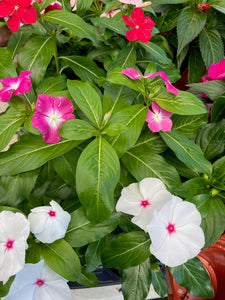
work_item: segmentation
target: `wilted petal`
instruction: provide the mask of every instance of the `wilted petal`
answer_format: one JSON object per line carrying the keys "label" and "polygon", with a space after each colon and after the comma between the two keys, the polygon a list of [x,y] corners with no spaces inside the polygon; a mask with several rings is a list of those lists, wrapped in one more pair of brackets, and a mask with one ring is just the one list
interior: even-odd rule
{"label": "wilted petal", "polygon": [[126,68],[128,69],[123,69],[121,73],[125,75],[134,80],[138,79],[142,77],[143,76],[139,74],[138,71],[134,70],[136,69],[130,68]]}

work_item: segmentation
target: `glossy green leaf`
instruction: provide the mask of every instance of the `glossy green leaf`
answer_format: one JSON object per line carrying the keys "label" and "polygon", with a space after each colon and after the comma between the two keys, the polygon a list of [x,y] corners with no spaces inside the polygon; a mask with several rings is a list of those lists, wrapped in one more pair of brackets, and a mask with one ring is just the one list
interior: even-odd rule
{"label": "glossy green leaf", "polygon": [[81,11],[83,12],[89,9],[91,6],[93,2],[93,0],[87,0],[85,1],[78,1],[77,4],[77,8],[78,12]]}
{"label": "glossy green leaf", "polygon": [[97,241],[89,244],[85,253],[86,271],[88,272],[92,272],[96,270],[99,266],[101,263],[101,254],[106,245],[106,239],[104,238],[102,239],[100,239]]}
{"label": "glossy green leaf", "polygon": [[134,68],[135,67],[136,59],[136,53],[135,48],[130,46],[123,49],[119,52],[117,58],[113,61],[108,70],[108,72],[112,71],[113,69],[118,67],[122,69],[130,68]]}
{"label": "glossy green leaf", "polygon": [[93,43],[97,42],[97,39],[95,31],[93,27],[85,22],[82,18],[75,14],[61,10],[54,10],[44,14],[43,18],[47,21],[49,22],[58,24],[66,28],[70,29],[73,33],[74,34],[81,38],[86,38],[90,39]]}
{"label": "glossy green leaf", "polygon": [[21,113],[12,108],[9,108],[0,118],[0,151],[4,149],[7,146],[14,135],[23,123],[25,120],[26,115],[24,114],[26,113],[22,112]]}
{"label": "glossy green leaf", "polygon": [[92,273],[87,273],[85,268],[82,265],[81,269],[81,273],[80,276],[76,281],[81,285],[87,287],[95,287],[98,283],[99,282],[96,276]]}
{"label": "glossy green leaf", "polygon": [[225,0],[210,0],[209,3],[213,8],[219,11],[220,11],[220,12],[225,14]]}
{"label": "glossy green leaf", "polygon": [[41,84],[39,84],[36,90],[37,94],[46,94],[51,95],[56,92],[61,91],[66,89],[66,76],[64,75],[60,75],[62,76],[54,77],[49,77],[44,80]]}
{"label": "glossy green leaf", "polygon": [[158,264],[155,263],[151,265],[152,283],[153,286],[156,293],[162,297],[164,297],[166,295],[167,289],[168,288],[165,280],[165,276],[161,270]]}
{"label": "glossy green leaf", "polygon": [[84,140],[89,138],[98,133],[98,132],[92,125],[87,122],[83,120],[77,119],[71,119],[73,120],[69,120],[62,125],[59,131],[59,135],[64,138],[66,139],[73,140]]}
{"label": "glossy green leaf", "polygon": [[63,61],[62,62],[63,69],[67,68],[65,67],[70,67],[73,71],[80,79],[91,83],[95,79],[99,78],[100,77],[105,77],[105,71],[97,66],[97,64],[92,60],[86,57],[80,56],[60,56],[59,59]]}
{"label": "glossy green leaf", "polygon": [[101,27],[106,28],[110,30],[114,33],[119,33],[117,34],[125,35],[125,34],[127,30],[125,23],[122,21],[122,17],[120,21],[116,20],[113,18],[105,18],[98,17],[100,18],[92,18],[91,20],[95,27]]}
{"label": "glossy green leaf", "polygon": [[208,180],[203,177],[197,177],[193,178],[184,182],[181,186],[179,186],[173,190],[177,195],[183,198],[191,197],[195,195],[202,194],[206,194],[210,192],[209,184]]}
{"label": "glossy green leaf", "polygon": [[67,84],[70,93],[78,107],[79,107],[92,123],[96,125],[98,127],[100,127],[100,123],[102,119],[102,107],[101,100],[98,94],[94,88],[88,83],[75,80],[68,80]]}
{"label": "glossy green leaf", "polygon": [[133,231],[128,233],[121,235],[111,242],[111,245],[103,251],[102,258],[103,265],[106,267],[120,269],[126,269],[135,266],[137,266],[142,263],[150,256],[150,249],[149,251],[150,242],[149,235],[142,231]]}
{"label": "glossy green leaf", "polygon": [[122,275],[122,290],[123,296],[125,300],[145,300],[149,292],[151,281],[151,270],[150,261],[148,258],[146,261],[137,266],[128,268],[128,269],[123,270]]}
{"label": "glossy green leaf", "polygon": [[18,76],[16,72],[15,64],[14,63],[12,59],[9,51],[5,49],[1,48],[0,49],[0,78],[13,77],[14,77]]}
{"label": "glossy green leaf", "polygon": [[71,214],[71,221],[67,230],[65,238],[68,243],[73,247],[80,247],[85,245],[89,243],[95,242],[102,238],[113,231],[120,222],[121,220],[121,214],[115,213],[111,215],[108,219],[100,223],[95,224],[90,222],[87,218],[84,212],[84,208],[80,208],[76,210]]}
{"label": "glossy green leaf", "polygon": [[179,17],[177,26],[178,44],[177,54],[179,55],[182,49],[195,38],[196,38],[204,27],[206,22],[207,16],[205,13],[201,13],[197,11],[192,10],[189,6],[182,11],[182,12]]}
{"label": "glossy green leaf", "polygon": [[[201,78],[202,80],[202,76],[204,69],[205,65],[198,47],[193,49],[191,49],[189,57],[188,66],[188,82],[191,83],[198,82]],[[201,32],[200,34],[200,39],[201,37]],[[185,46],[184,50],[186,48]]]}
{"label": "glossy green leaf", "polygon": [[211,110],[211,122],[216,122],[220,121],[224,118],[225,114],[225,93],[215,101]]}
{"label": "glossy green leaf", "polygon": [[221,181],[224,182],[225,180],[225,156],[224,156],[220,158],[213,163],[213,168],[212,177],[216,179],[217,181]]}
{"label": "glossy green leaf", "polygon": [[224,94],[225,90],[225,82],[221,80],[211,80],[213,81],[204,82],[189,84],[188,86],[197,90],[197,91],[204,92],[211,100],[215,100]]}
{"label": "glossy green leaf", "polygon": [[180,266],[172,268],[169,268],[171,272],[177,283],[181,286],[185,287],[190,294],[196,297],[200,297],[211,298],[214,296],[214,291],[212,286],[210,282],[210,278],[207,272],[200,261],[197,257],[190,260],[186,263]]}
{"label": "glossy green leaf", "polygon": [[13,59],[20,50],[25,44],[29,38],[31,34],[29,32],[21,31],[20,30],[18,31],[13,33],[13,34],[10,38],[8,42],[7,49],[11,54],[11,58]]}
{"label": "glossy green leaf", "polygon": [[153,6],[155,5],[170,4],[178,4],[187,2],[187,0],[153,0],[151,1]]}
{"label": "glossy green leaf", "polygon": [[216,29],[213,29],[206,27],[201,31],[200,36],[200,50],[207,69],[209,68],[211,64],[216,63],[217,63],[223,59],[224,55],[224,51],[222,39],[219,33]]}
{"label": "glossy green leaf", "polygon": [[179,91],[179,95],[177,96],[164,90],[164,91],[159,94],[153,98],[154,101],[158,103],[161,107],[168,111],[182,115],[197,115],[207,113],[207,110],[202,102],[194,95],[188,92],[183,91]]}
{"label": "glossy green leaf", "polygon": [[161,47],[156,44],[152,42],[147,42],[149,43],[141,43],[141,46],[152,56],[153,56],[156,61],[158,61],[164,65],[169,65],[171,64],[171,60],[168,58],[166,53]]}
{"label": "glossy green leaf", "polygon": [[50,244],[43,244],[42,247],[41,251],[41,255],[44,259],[45,263],[54,271],[60,275],[64,278],[71,281],[76,281],[79,277],[81,273],[81,267],[79,259],[76,253],[73,249],[65,240],[61,239],[54,241],[54,243]]}
{"label": "glossy green leaf", "polygon": [[14,281],[15,277],[16,276],[11,276],[5,284],[3,285],[1,281],[0,284],[0,296],[1,298],[6,296],[9,292],[9,290],[13,281]]}
{"label": "glossy green leaf", "polygon": [[169,165],[160,155],[152,153],[148,151],[144,151],[144,152],[140,149],[133,148],[128,151],[125,154],[122,158],[123,163],[130,173],[135,177],[137,181],[141,181],[143,179],[147,177],[151,177],[158,178],[170,189],[171,189],[180,185],[180,179],[178,173],[175,168]]}
{"label": "glossy green leaf", "polygon": [[19,173],[28,171],[33,170],[38,168],[44,164],[49,160],[59,156],[69,151],[79,144],[80,141],[63,141],[56,144],[50,144],[43,142],[42,137],[26,135],[21,140],[10,147],[10,150],[0,155],[0,175],[14,175]]}
{"label": "glossy green leaf", "polygon": [[119,157],[120,157],[130,148],[134,145],[138,138],[140,134],[144,124],[146,117],[147,113],[147,109],[145,106],[141,105],[137,104],[139,105],[135,105],[125,108],[114,114],[112,116],[109,120],[107,125],[110,126],[111,124],[120,123],[125,126],[126,126],[126,130],[122,133],[114,137],[107,137],[107,140],[116,151]]}
{"label": "glossy green leaf", "polygon": [[185,199],[187,201],[192,203],[196,205],[196,207],[200,213],[202,217],[203,218],[204,218],[208,215],[210,207],[209,205],[210,199],[210,195],[208,194],[200,194],[198,195],[192,196]]}
{"label": "glossy green leaf", "polygon": [[77,193],[80,201],[84,207],[88,218],[94,222],[99,222],[104,220],[110,216],[114,207],[114,200],[113,193],[120,176],[120,166],[118,156],[110,144],[103,138],[99,136],[84,149],[78,161],[76,175],[76,179]]}
{"label": "glossy green leaf", "polygon": [[161,131],[160,134],[163,139],[165,142],[171,149],[176,155],[179,160],[180,160],[190,168],[197,172],[204,173],[210,176],[212,168],[210,163],[204,156],[204,155],[199,146],[192,141],[190,140],[184,135],[175,130],[173,130],[169,132],[165,132]]}
{"label": "glossy green leaf", "polygon": [[32,72],[31,76],[33,83],[37,86],[42,80],[45,74],[47,68],[54,54],[55,46],[55,42],[51,37],[47,38],[40,36],[37,36],[30,38],[26,44],[18,54],[18,63],[19,69],[30,71]]}

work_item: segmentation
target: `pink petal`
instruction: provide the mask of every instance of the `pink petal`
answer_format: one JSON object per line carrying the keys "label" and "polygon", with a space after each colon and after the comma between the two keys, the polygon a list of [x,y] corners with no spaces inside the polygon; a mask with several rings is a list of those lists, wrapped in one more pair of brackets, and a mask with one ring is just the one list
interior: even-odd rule
{"label": "pink petal", "polygon": [[12,13],[14,10],[14,6],[4,1],[0,1],[0,17],[7,17],[12,14]]}
{"label": "pink petal", "polygon": [[15,84],[15,86],[20,84],[21,80],[21,77],[19,76],[15,77],[8,77],[0,80],[0,82],[6,87],[10,87],[11,89],[13,85],[14,86]]}
{"label": "pink petal", "polygon": [[170,118],[172,116],[172,112],[167,111],[161,108],[160,111],[160,115],[164,118]]}
{"label": "pink petal", "polygon": [[208,76],[205,76],[202,78],[203,82],[211,81],[212,79],[212,78]]}
{"label": "pink petal", "polygon": [[17,0],[18,6],[21,7],[26,7],[30,6],[32,1],[30,0]]}
{"label": "pink petal", "polygon": [[44,115],[49,115],[53,110],[54,97],[52,96],[47,95],[43,94],[39,94],[37,100],[35,107],[36,111]]}
{"label": "pink petal", "polygon": [[128,69],[123,69],[121,73],[125,75],[134,80],[138,79],[142,77],[143,76],[139,74],[135,69],[131,68],[126,68]]}
{"label": "pink petal", "polygon": [[137,38],[140,42],[147,43],[148,43],[151,38],[151,33],[150,31],[142,30],[137,30],[138,38]]}
{"label": "pink petal", "polygon": [[171,131],[172,125],[172,120],[168,118],[164,119],[163,118],[160,122],[161,130],[164,131]]}
{"label": "pink petal", "polygon": [[9,101],[12,96],[13,90],[7,87],[8,88],[2,88],[4,89],[0,90],[0,100],[1,102],[5,102]]}
{"label": "pink petal", "polygon": [[149,129],[153,132],[159,132],[161,129],[161,123],[159,121],[153,120],[149,123],[148,124]]}
{"label": "pink petal", "polygon": [[179,95],[179,91],[169,82],[165,82],[167,90],[167,91],[172,93],[176,95]]}
{"label": "pink petal", "polygon": [[133,28],[135,27],[135,25],[129,17],[125,15],[122,15],[122,18],[125,24],[130,27]]}
{"label": "pink petal", "polygon": [[155,113],[159,113],[160,111],[160,107],[154,100],[152,104],[152,109]]}
{"label": "pink petal", "polygon": [[26,71],[22,71],[19,77],[20,77],[21,81],[19,87],[15,90],[14,95],[17,95],[27,93],[30,91],[31,87],[31,79],[29,77],[30,74],[32,74],[32,72]]}
{"label": "pink petal", "polygon": [[148,122],[148,123],[152,121],[154,117],[154,113],[149,109],[146,117],[146,122]]}
{"label": "pink petal", "polygon": [[31,24],[36,23],[37,19],[37,14],[35,8],[32,6],[28,7],[28,8],[26,7],[18,9],[20,14],[21,22],[24,24]]}
{"label": "pink petal", "polygon": [[155,25],[155,23],[150,17],[146,16],[145,18],[144,16],[144,22],[142,22],[142,24],[140,26],[141,29],[148,30],[152,30]]}
{"label": "pink petal", "polygon": [[155,76],[159,76],[165,83],[168,91],[177,95],[179,94],[178,90],[171,84],[166,74],[162,71],[159,72],[146,74],[144,77],[145,78],[154,78]]}
{"label": "pink petal", "polygon": [[131,31],[126,32],[126,36],[128,41],[133,41],[138,40],[138,30],[134,28],[135,29],[129,30]]}
{"label": "pink petal", "polygon": [[14,12],[7,22],[8,27],[10,28],[12,32],[14,32],[18,31],[18,30],[20,26],[20,16],[18,12],[18,11],[19,10],[15,11]]}
{"label": "pink petal", "polygon": [[142,8],[138,7],[139,8],[134,8],[131,13],[131,19],[134,21],[135,25],[141,25],[143,23],[144,19],[144,13]]}
{"label": "pink petal", "polygon": [[74,112],[74,108],[72,102],[66,97],[55,97],[54,100],[53,106],[53,110],[59,112],[63,117],[66,114],[72,114]]}

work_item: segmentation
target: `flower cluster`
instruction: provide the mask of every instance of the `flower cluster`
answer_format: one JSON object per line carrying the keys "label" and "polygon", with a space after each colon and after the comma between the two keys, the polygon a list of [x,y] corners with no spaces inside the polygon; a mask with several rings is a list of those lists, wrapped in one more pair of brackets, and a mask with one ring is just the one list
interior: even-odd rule
{"label": "flower cluster", "polygon": [[188,260],[198,255],[205,242],[204,233],[200,226],[201,222],[201,216],[195,205],[171,194],[166,188],[162,181],[156,178],[146,178],[138,183],[133,183],[122,189],[121,196],[118,201],[115,210],[129,214],[134,215],[131,221],[138,226],[149,233],[151,241],[150,251],[155,257],[168,266],[173,267],[183,264]]}

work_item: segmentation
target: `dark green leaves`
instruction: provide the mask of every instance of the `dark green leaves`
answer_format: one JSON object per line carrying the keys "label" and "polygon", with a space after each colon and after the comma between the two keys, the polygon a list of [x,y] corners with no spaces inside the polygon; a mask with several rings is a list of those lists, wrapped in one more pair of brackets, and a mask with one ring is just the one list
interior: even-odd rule
{"label": "dark green leaves", "polygon": [[136,266],[144,262],[150,255],[149,247],[150,245],[150,240],[148,235],[142,231],[133,231],[123,235],[112,241],[110,247],[105,249],[102,256],[102,261],[104,266],[114,268],[121,269],[121,268],[125,269],[134,266]]}
{"label": "dark green leaves", "polygon": [[5,49],[1,48],[0,49],[0,78],[12,77],[16,77],[17,75],[15,65],[11,58],[10,52]]}
{"label": "dark green leaves", "polygon": [[119,160],[113,148],[107,143],[105,139],[99,136],[84,149],[79,159],[77,167],[76,178],[77,193],[81,202],[85,209],[89,219],[94,222],[98,222],[103,220],[110,216],[113,210],[114,206],[113,191],[119,179],[120,173],[120,169]]}
{"label": "dark green leaves", "polygon": [[215,295],[214,294],[213,288],[210,282],[210,277],[198,258],[193,258],[195,259],[190,260],[186,263],[180,266],[172,268],[170,268],[170,271],[178,284],[186,288],[190,294],[196,297],[200,297],[211,298]]}

